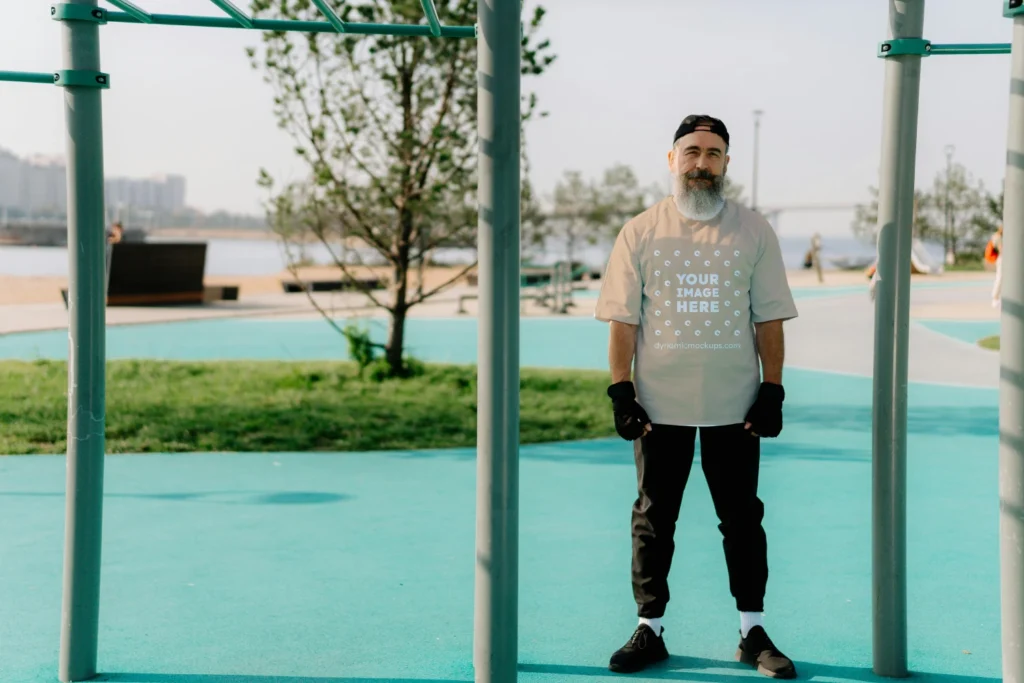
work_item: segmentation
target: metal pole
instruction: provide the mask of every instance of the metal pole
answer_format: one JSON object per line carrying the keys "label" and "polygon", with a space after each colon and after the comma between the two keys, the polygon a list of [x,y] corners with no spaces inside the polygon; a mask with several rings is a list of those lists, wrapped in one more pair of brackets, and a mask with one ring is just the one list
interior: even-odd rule
{"label": "metal pole", "polygon": [[1003,278],[1001,291],[1000,398],[999,494],[1000,498],[1001,608],[1003,679],[1006,683],[1024,683],[1024,238],[1024,103],[1024,15],[1016,15],[1013,24],[1007,163],[1004,188],[1003,245],[1001,253]]}
{"label": "metal pole", "polygon": [[[68,311],[69,315],[68,408],[66,471],[66,517],[59,678],[63,682],[87,680],[97,673],[97,639],[99,612],[103,481],[105,442],[105,272],[104,185],[101,90],[94,87],[69,86],[64,88],[67,164],[69,272]],[[67,19],[62,24],[64,69],[100,71],[99,24]],[[71,0],[73,4],[95,9],[98,0]]]}
{"label": "metal pole", "polygon": [[[878,676],[907,677],[906,554],[906,436],[910,271],[921,58],[918,54],[886,57],[883,114],[883,132],[878,205],[878,276],[875,317],[873,414],[873,671]],[[923,30],[924,0],[889,0],[889,38],[921,38]]]}
{"label": "metal pole", "polygon": [[518,622],[518,515],[520,207],[520,132],[521,0],[480,0],[478,46],[479,218],[479,258],[477,502],[474,656],[476,683],[514,683],[517,674]]}
{"label": "metal pole", "polygon": [[754,139],[753,170],[752,193],[752,209],[757,212],[758,204],[758,183],[759,161],[759,142],[760,118],[763,113],[763,110],[754,110],[754,117],[755,122]]}

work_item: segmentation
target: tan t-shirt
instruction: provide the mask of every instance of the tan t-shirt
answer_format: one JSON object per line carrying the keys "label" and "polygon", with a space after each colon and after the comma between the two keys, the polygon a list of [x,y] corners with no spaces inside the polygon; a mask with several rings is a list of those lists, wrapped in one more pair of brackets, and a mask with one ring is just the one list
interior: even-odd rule
{"label": "tan t-shirt", "polygon": [[741,423],[756,397],[761,377],[752,323],[796,318],[797,312],[787,279],[778,239],[769,223],[760,215],[730,200],[714,219],[704,222],[686,219],[669,196],[628,222],[620,231],[607,264],[595,312],[596,319],[639,325],[635,358],[634,381],[639,401],[655,424],[710,426]]}

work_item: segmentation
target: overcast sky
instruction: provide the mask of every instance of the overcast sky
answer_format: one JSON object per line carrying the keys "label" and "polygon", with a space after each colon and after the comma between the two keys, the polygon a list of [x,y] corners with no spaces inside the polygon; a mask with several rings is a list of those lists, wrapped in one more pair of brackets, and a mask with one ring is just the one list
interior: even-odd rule
{"label": "overcast sky", "polygon": [[[754,109],[763,109],[759,200],[765,207],[865,201],[869,185],[877,183],[884,62],[875,56],[878,41],[885,38],[888,0],[731,0],[543,0],[548,11],[545,30],[559,59],[546,75],[528,82],[551,117],[532,124],[527,133],[534,182],[547,193],[565,170],[576,169],[594,177],[616,162],[631,164],[644,182],[665,182],[665,155],[678,122],[688,113],[709,113],[724,119],[732,135],[730,174],[750,192]],[[303,169],[293,156],[291,140],[275,126],[269,88],[249,65],[243,49],[258,43],[255,31],[112,24],[102,28],[102,67],[111,74],[112,88],[104,96],[106,174],[142,176],[168,172],[187,176],[189,204],[201,209],[259,213],[263,196],[255,181],[261,165],[277,176],[293,176]],[[945,163],[944,146],[956,145],[955,158],[994,191],[1003,182],[1008,98],[1009,56],[928,57],[924,64],[918,149],[918,186],[929,185]],[[0,83],[0,145],[20,155],[64,153],[61,91],[52,86]],[[51,71],[61,68],[60,26],[49,18],[49,1],[4,0],[4,17],[0,25],[0,70]],[[1002,0],[927,0],[925,36],[935,42],[1010,42],[1012,21],[1001,17]],[[802,234],[818,228],[827,234],[848,234],[848,214],[784,214],[779,227],[781,234]],[[217,15],[220,10],[205,0],[136,0],[149,11]]]}

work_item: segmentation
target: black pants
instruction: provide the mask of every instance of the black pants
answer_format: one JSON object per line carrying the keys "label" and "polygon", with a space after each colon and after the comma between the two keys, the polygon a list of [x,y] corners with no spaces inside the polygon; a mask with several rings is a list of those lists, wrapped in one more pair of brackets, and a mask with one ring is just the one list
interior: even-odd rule
{"label": "black pants", "polygon": [[[638,497],[632,509],[632,586],[640,618],[662,617],[669,599],[668,577],[675,546],[673,538],[683,494],[693,463],[697,428],[655,424],[649,434],[634,442],[638,489]],[[761,612],[768,577],[766,536],[762,526],[764,507],[757,495],[760,441],[739,425],[700,428],[701,463],[720,524],[731,592],[740,611]]]}

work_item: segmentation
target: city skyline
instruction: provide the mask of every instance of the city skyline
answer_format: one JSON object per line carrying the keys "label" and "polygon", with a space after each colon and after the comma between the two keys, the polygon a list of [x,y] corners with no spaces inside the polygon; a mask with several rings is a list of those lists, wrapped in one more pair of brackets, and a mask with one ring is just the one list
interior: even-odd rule
{"label": "city skyline", "polygon": [[[67,174],[65,157],[61,155],[34,154],[20,156],[0,144],[0,210],[15,211],[27,214],[65,212],[67,205]],[[187,178],[181,174],[159,173],[143,177],[112,176],[105,179],[105,203],[109,214],[125,208],[172,213],[186,209]]]}

